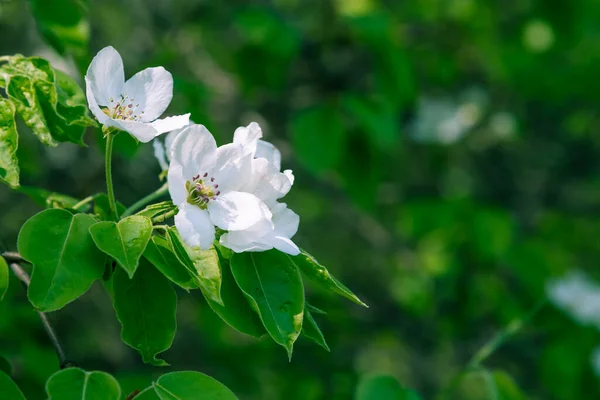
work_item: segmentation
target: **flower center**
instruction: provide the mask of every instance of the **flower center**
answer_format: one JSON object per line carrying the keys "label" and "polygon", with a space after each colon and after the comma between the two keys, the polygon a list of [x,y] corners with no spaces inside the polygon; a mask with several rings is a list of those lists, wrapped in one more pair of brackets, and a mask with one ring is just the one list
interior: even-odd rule
{"label": "flower center", "polygon": [[136,121],[140,120],[145,111],[137,112],[140,103],[134,104],[134,99],[127,96],[121,95],[118,100],[113,99],[112,97],[109,99],[110,105],[102,110],[104,113],[111,118],[119,120],[129,120]]}
{"label": "flower center", "polygon": [[220,195],[220,191],[217,190],[219,185],[215,183],[214,177],[208,177],[208,173],[204,173],[203,175],[198,175],[192,178],[192,180],[186,182],[186,189],[188,193],[187,202],[193,205],[195,205],[205,210],[209,201],[214,200]]}

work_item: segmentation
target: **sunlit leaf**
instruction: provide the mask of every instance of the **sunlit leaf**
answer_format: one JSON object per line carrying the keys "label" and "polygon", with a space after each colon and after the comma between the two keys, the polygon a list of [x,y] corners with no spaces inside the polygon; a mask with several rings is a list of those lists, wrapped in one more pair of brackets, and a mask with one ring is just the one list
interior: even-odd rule
{"label": "sunlit leaf", "polygon": [[89,232],[89,227],[97,221],[88,214],[80,214],[74,215],[67,211],[59,209],[48,209],[37,214],[28,220],[21,229],[18,239],[18,248],[22,257],[33,264],[33,271],[28,292],[29,299],[34,306],[42,311],[53,311],[61,308],[87,291],[93,282],[100,277],[104,271],[104,261],[105,257],[96,247]]}
{"label": "sunlit leaf", "polygon": [[304,311],[304,290],[299,271],[286,255],[276,250],[262,252],[234,253],[231,259],[231,269],[236,282],[252,305],[258,312],[267,331],[275,341],[286,349],[290,358],[292,353],[294,343],[301,331]]}
{"label": "sunlit leaf", "polygon": [[360,305],[367,307],[368,306],[364,303],[345,286],[334,277],[329,272],[326,268],[318,263],[311,255],[304,251],[303,251],[297,256],[287,256],[295,266],[305,274],[305,275],[324,288],[347,298]]}
{"label": "sunlit leaf", "polygon": [[148,259],[159,271],[174,283],[186,290],[196,289],[198,287],[195,280],[182,263],[177,258],[170,246],[169,242],[165,239],[159,236],[153,236],[148,244],[144,253],[144,257]]}
{"label": "sunlit leaf", "polygon": [[302,334],[329,352],[330,350],[321,331],[313,317],[307,306],[304,312],[304,318],[302,330]]}
{"label": "sunlit leaf", "polygon": [[217,303],[207,296],[204,296],[212,310],[224,321],[230,326],[240,332],[256,338],[260,338],[266,333],[257,312],[252,309],[246,298],[236,283],[232,274],[229,260],[222,256],[220,247],[218,253],[222,273],[221,294],[222,304]]}
{"label": "sunlit leaf", "polygon": [[18,145],[18,135],[15,122],[15,108],[12,102],[6,99],[0,97],[0,181],[7,183],[11,187],[15,188],[19,186],[19,168],[18,159],[16,153]]}
{"label": "sunlit leaf", "polygon": [[355,400],[420,400],[421,398],[415,391],[403,387],[394,377],[383,375],[374,375],[362,378],[357,387],[355,395]]}
{"label": "sunlit leaf", "polygon": [[90,227],[90,233],[94,241],[99,249],[116,260],[119,265],[127,272],[130,278],[133,276],[138,266],[140,258],[146,248],[152,234],[152,223],[149,218],[141,216],[130,216],[121,220],[117,223],[109,221],[100,222],[95,224]]}

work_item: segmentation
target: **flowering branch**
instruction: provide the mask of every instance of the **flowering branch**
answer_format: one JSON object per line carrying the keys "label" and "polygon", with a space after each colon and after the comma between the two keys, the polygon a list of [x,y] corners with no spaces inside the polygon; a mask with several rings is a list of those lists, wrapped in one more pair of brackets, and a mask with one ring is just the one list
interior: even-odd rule
{"label": "flowering branch", "polygon": [[112,178],[112,153],[113,143],[116,133],[110,129],[106,129],[106,141],[105,164],[106,179],[107,189],[107,195],[108,195],[110,210],[117,222],[119,218],[116,202]]}

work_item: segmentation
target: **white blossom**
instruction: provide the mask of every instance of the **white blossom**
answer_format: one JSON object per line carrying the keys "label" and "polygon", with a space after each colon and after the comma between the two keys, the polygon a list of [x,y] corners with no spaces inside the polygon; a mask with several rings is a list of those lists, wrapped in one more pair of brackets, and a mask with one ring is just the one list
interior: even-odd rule
{"label": "white blossom", "polygon": [[215,140],[208,130],[203,125],[190,125],[177,135],[170,149],[171,159],[168,172],[168,186],[172,200],[180,209],[175,218],[175,224],[183,240],[189,246],[208,250],[215,238],[215,226],[230,232],[241,231],[252,228],[256,235],[261,236],[273,230],[272,214],[267,205],[254,194],[241,190],[251,175],[251,155],[242,145],[233,143],[217,148]]}
{"label": "white blossom", "polygon": [[566,312],[579,323],[583,325],[593,325],[600,330],[600,285],[591,280],[588,276],[579,271],[572,271],[563,277],[552,281],[547,285],[547,293],[550,300],[558,307],[562,309]]}
{"label": "white blossom", "polygon": [[242,145],[252,155],[250,177],[242,189],[254,194],[269,206],[272,216],[273,228],[266,232],[259,232],[261,226],[255,226],[242,230],[225,233],[220,240],[221,244],[236,252],[253,251],[264,251],[274,248],[286,253],[293,255],[299,254],[300,250],[291,239],[296,234],[299,224],[299,216],[288,208],[286,204],[276,202],[289,192],[294,181],[294,177],[291,170],[280,172],[281,154],[277,148],[268,142],[261,140],[262,131],[259,125],[253,122],[246,127],[239,127],[234,134],[234,143]]}
{"label": "white blossom", "polygon": [[189,123],[189,114],[158,119],[166,109],[171,101],[173,93],[173,79],[170,73],[162,67],[147,68],[137,73],[128,80],[124,80],[124,71],[122,58],[114,48],[109,46],[103,49],[94,57],[87,71],[85,78],[88,104],[92,112],[101,124],[128,132],[142,142],[148,142],[160,134],[184,127]]}

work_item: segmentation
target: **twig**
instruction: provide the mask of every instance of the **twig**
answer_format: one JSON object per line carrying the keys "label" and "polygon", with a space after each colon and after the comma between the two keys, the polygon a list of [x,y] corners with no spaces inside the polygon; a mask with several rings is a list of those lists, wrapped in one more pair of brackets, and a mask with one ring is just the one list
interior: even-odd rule
{"label": "twig", "polygon": [[22,258],[19,253],[15,252],[5,252],[0,255],[4,258],[4,259],[10,263],[11,262],[18,262],[16,263],[28,262]]}
{"label": "twig", "polygon": [[[38,314],[46,332],[56,352],[59,359],[61,369],[69,367],[77,366],[75,362],[67,360],[65,353],[56,333],[45,313],[37,311]],[[12,270],[15,275],[23,284],[28,289],[30,282],[30,278],[26,271],[18,264],[13,261],[10,265]],[[17,253],[11,253],[12,256],[16,255],[19,259],[20,257]],[[6,258],[6,252],[1,255]]]}

